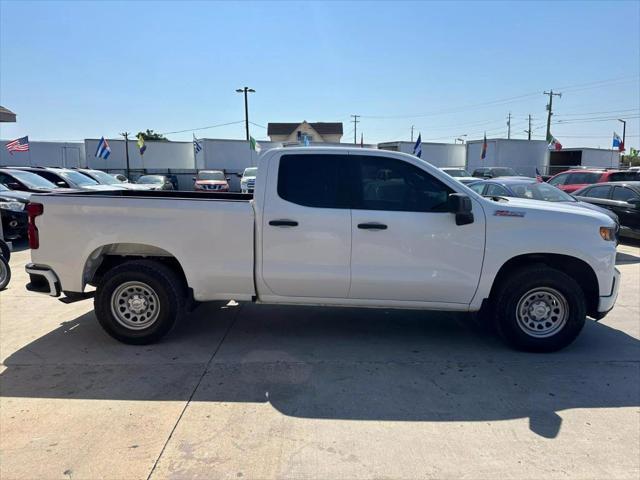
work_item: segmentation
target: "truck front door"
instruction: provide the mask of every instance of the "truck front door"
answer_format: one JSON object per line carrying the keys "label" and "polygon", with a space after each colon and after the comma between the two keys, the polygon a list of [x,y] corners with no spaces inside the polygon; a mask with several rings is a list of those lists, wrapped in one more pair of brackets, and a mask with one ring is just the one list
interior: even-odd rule
{"label": "truck front door", "polygon": [[350,298],[360,299],[445,303],[469,303],[477,287],[481,271],[484,247],[484,215],[480,206],[474,200],[474,223],[456,226],[455,216],[447,211],[448,197],[453,190],[416,164],[396,158],[371,153],[364,155],[350,155],[352,170],[351,179],[356,183],[352,187],[352,250]]}

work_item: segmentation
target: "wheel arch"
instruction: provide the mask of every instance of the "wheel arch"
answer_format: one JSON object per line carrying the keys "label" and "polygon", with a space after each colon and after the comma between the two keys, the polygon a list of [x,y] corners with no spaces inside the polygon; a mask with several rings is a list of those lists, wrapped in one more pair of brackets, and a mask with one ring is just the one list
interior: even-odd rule
{"label": "wheel arch", "polygon": [[82,282],[83,286],[88,284],[95,286],[106,272],[115,267],[128,261],[143,259],[155,260],[171,268],[183,281],[184,285],[188,287],[188,283],[186,275],[178,259],[170,252],[162,248],[146,244],[134,243],[115,243],[104,245],[94,249],[85,261],[82,274]]}
{"label": "wheel arch", "polygon": [[581,259],[573,256],[560,254],[546,253],[529,253],[513,257],[504,263],[500,268],[496,275],[490,291],[489,299],[495,298],[495,293],[503,282],[508,281],[510,273],[518,269],[528,266],[539,264],[543,264],[551,268],[561,271],[570,276],[577,282],[584,292],[587,303],[587,313],[590,317],[597,313],[599,294],[599,286],[598,279],[594,270],[588,263]]}

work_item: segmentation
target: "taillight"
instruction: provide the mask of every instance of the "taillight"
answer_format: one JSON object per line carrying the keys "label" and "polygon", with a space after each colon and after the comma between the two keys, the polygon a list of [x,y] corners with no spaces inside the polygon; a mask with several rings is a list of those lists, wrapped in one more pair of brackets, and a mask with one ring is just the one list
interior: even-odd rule
{"label": "taillight", "polygon": [[43,214],[43,205],[39,203],[30,203],[27,205],[28,221],[28,233],[29,247],[32,249],[39,249],[39,233],[35,223],[35,218]]}

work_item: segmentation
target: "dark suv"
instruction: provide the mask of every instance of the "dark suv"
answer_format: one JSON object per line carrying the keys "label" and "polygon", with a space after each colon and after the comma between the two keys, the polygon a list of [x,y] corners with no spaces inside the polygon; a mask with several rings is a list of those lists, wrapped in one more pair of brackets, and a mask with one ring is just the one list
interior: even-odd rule
{"label": "dark suv", "polygon": [[518,175],[513,168],[507,167],[480,167],[482,168],[477,168],[473,171],[472,176],[479,178],[493,178],[507,176],[513,177]]}

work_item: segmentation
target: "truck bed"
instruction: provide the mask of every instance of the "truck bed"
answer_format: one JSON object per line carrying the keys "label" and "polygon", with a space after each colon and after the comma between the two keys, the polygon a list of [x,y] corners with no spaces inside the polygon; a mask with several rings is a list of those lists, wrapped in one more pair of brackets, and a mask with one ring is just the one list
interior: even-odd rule
{"label": "truck bed", "polygon": [[43,203],[43,214],[36,219],[41,246],[32,252],[33,263],[51,266],[58,275],[64,291],[82,292],[93,270],[108,255],[145,256],[173,256],[180,264],[197,301],[215,300],[233,298],[241,300],[251,299],[255,292],[253,277],[254,247],[254,211],[251,201],[252,195],[223,193],[168,191],[135,191],[120,190],[111,192],[74,192],[32,195],[31,202]]}

